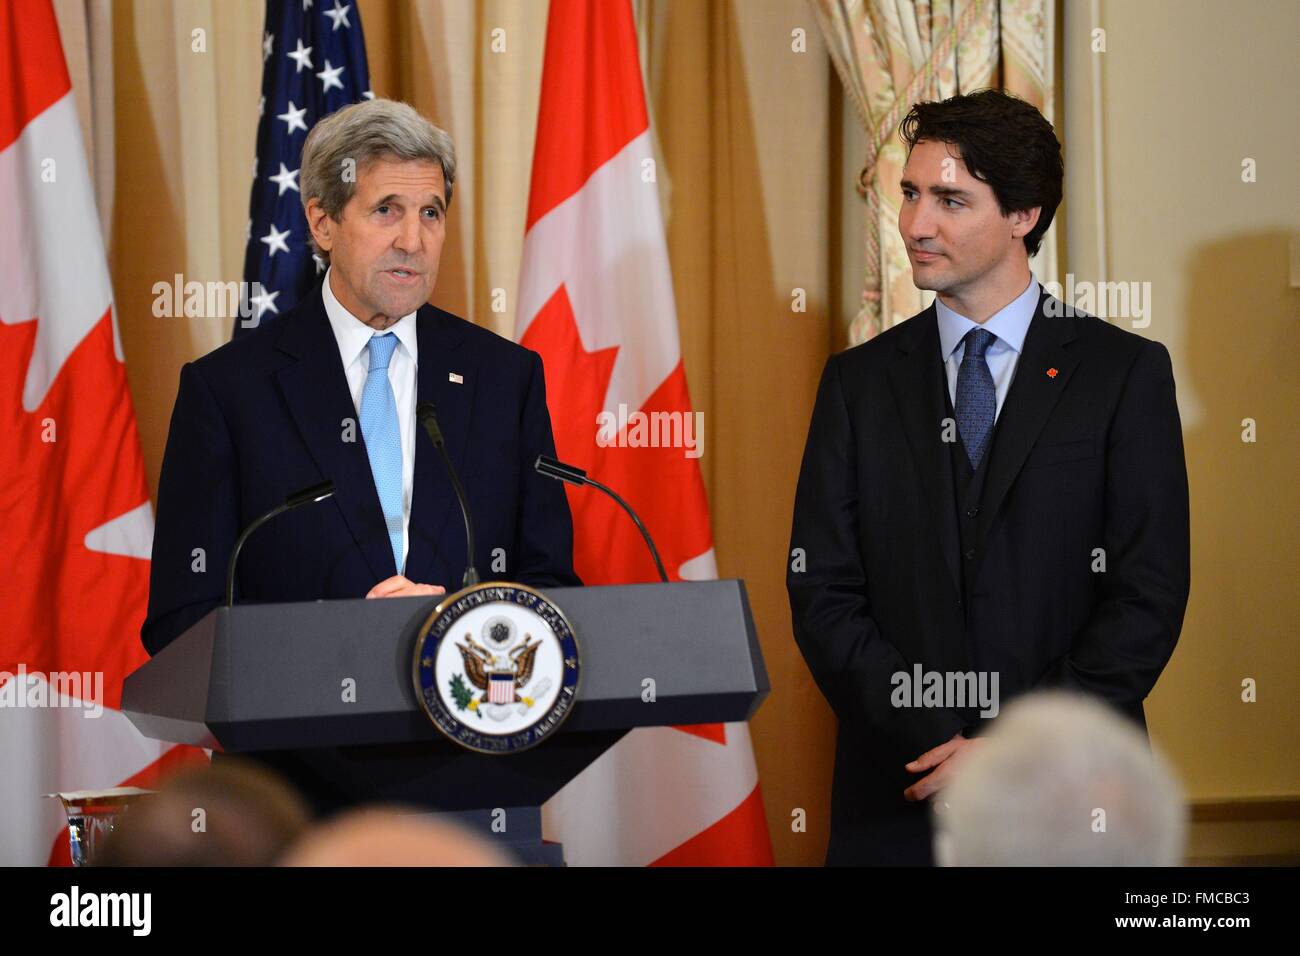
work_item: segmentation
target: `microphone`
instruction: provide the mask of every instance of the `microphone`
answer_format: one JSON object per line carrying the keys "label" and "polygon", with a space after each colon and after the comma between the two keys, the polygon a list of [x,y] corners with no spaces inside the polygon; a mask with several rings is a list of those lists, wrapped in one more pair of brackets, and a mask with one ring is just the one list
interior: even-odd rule
{"label": "microphone", "polygon": [[269,520],[285,512],[307,504],[322,501],[332,496],[335,492],[335,486],[331,479],[288,495],[284,502],[262,515],[245,528],[237,540],[228,563],[225,605],[232,608],[237,560],[244,543],[253,532]]}
{"label": "microphone", "polygon": [[467,565],[463,577],[463,588],[478,584],[480,580],[476,567],[474,556],[474,535],[472,518],[463,487],[445,448],[444,439],[437,418],[434,404],[429,401],[422,401],[417,404],[417,418],[424,428],[430,440],[438,451],[443,461],[461,509],[465,525],[467,542]]}
{"label": "microphone", "polygon": [[614,491],[591,477],[583,470],[546,455],[540,455],[535,462],[535,469],[539,474],[580,487],[586,485],[595,487],[609,496],[626,511],[642,534],[657,568],[661,580],[666,583],[669,581],[658,552],[647,529],[631,507]]}

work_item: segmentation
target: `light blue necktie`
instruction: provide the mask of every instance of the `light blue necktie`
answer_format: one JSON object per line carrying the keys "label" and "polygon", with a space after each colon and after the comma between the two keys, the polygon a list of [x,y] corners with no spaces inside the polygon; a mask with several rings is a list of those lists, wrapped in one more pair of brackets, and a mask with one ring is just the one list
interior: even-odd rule
{"label": "light blue necktie", "polygon": [[384,516],[397,570],[401,573],[403,566],[403,460],[398,417],[394,393],[389,379],[388,368],[398,340],[392,332],[370,337],[368,346],[369,364],[360,409],[361,428],[377,492]]}
{"label": "light blue necktie", "polygon": [[979,468],[996,415],[996,389],[984,355],[997,336],[982,327],[969,330],[965,337],[965,347],[956,382],[956,415],[958,428],[972,468]]}

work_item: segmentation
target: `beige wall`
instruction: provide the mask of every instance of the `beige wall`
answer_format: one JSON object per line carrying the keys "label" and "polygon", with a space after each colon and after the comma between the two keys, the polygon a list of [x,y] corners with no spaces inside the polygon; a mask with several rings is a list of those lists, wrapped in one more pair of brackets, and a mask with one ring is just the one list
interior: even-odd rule
{"label": "beige wall", "polygon": [[[1300,611],[1295,534],[1300,518],[1295,411],[1300,400],[1297,352],[1300,291],[1288,285],[1288,243],[1300,235],[1300,185],[1295,158],[1300,151],[1300,72],[1294,46],[1300,31],[1300,6],[1288,0],[1264,0],[1230,5],[1196,0],[1101,3],[1106,53],[1089,52],[1087,4],[1066,4],[1066,119],[1070,266],[1078,278],[1096,279],[1098,264],[1090,71],[1100,66],[1104,99],[1105,246],[1111,279],[1151,282],[1151,324],[1139,333],[1167,344],[1173,359],[1186,445],[1192,509],[1193,585],[1182,640],[1147,706],[1153,740],[1173,757],[1195,801],[1272,796],[1300,797],[1300,668],[1296,648]],[[1257,161],[1258,181],[1243,184],[1240,165],[1247,156]],[[1258,703],[1242,703],[1242,681],[1250,677],[1258,684]],[[1258,442],[1241,441],[1243,418],[1257,420]],[[1290,831],[1290,851],[1300,852]]]}
{"label": "beige wall", "polygon": [[[1296,404],[1296,291],[1286,286],[1286,242],[1297,233],[1295,58],[1289,43],[1300,32],[1295,3],[1108,2],[1101,4],[1109,51],[1102,56],[1107,277],[1152,282],[1156,313],[1144,334],[1167,343],[1174,356],[1192,483],[1194,582],[1183,642],[1148,706],[1154,740],[1170,752],[1197,799],[1300,795],[1300,765],[1290,739],[1297,725],[1295,557],[1288,535],[1297,525],[1296,450],[1288,416]],[[859,299],[861,206],[853,188],[863,146],[803,0],[641,0],[638,6],[664,175],[661,179],[686,366],[695,405],[708,416],[710,443],[701,462],[710,497],[721,574],[746,578],[774,690],[752,725],[777,861],[815,865],[824,853],[834,724],[793,643],[783,581],[794,483],[818,373]],[[95,136],[112,151],[113,210],[110,255],[123,341],[151,487],[155,486],[180,364],[226,341],[228,321],[151,317],[151,285],[179,271],[199,280],[240,278],[259,82],[262,4],[253,0],[117,0],[112,6],[112,134]],[[435,302],[507,334],[512,326],[545,15],[541,0],[450,0],[417,8],[391,0],[360,0],[376,93],[407,99],[455,135],[463,171]],[[1093,194],[1087,3],[1070,1],[1061,17],[1067,186],[1065,270],[1096,279],[1099,224]],[[487,30],[508,27],[508,55],[486,52]],[[1249,675],[1259,681],[1259,704],[1239,704],[1239,681]],[[195,25],[209,29],[208,54],[192,54],[187,41]],[[487,298],[496,286],[509,291],[507,313],[490,313]],[[1258,159],[1259,183],[1240,183],[1241,157]],[[1259,442],[1240,443],[1240,419],[1259,421]],[[790,51],[790,30],[807,30],[808,52]],[[793,289],[807,290],[807,312],[790,310]],[[807,811],[807,833],[790,831],[795,808]],[[1219,834],[1215,852],[1244,844]]]}
{"label": "beige wall", "polygon": [[[1300,5],[1284,0],[1232,4],[1165,0],[1123,3],[1100,4],[1107,50],[1095,55],[1087,45],[1092,24],[1086,4],[1067,4],[1066,101],[1068,264],[1078,278],[1097,279],[1104,256],[1108,279],[1151,282],[1151,324],[1139,333],[1166,343],[1173,358],[1186,444],[1192,511],[1192,591],[1181,642],[1146,708],[1154,742],[1174,759],[1193,801],[1192,858],[1201,861],[1300,859],[1300,751],[1293,740],[1300,723],[1300,671],[1295,646],[1300,605],[1294,532],[1300,521],[1294,410],[1300,397],[1295,359],[1299,292],[1288,284],[1288,246],[1300,236],[1300,196],[1295,159],[1300,143],[1299,74],[1293,40],[1300,32]],[[1094,128],[1092,85],[1098,69],[1103,93],[1100,146]],[[1104,174],[1105,202],[1099,217],[1095,179],[1098,157]],[[1249,156],[1257,163],[1257,182],[1242,182],[1242,161]],[[1258,702],[1242,702],[1242,682],[1250,678],[1258,685]],[[1241,441],[1246,417],[1257,422],[1257,442]]]}

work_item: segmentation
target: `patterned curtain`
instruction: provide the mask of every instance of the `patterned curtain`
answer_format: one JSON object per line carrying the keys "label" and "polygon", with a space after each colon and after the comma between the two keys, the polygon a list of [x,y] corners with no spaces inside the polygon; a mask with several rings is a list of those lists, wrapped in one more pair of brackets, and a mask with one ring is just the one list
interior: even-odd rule
{"label": "patterned curtain", "polygon": [[[926,307],[930,295],[914,288],[908,259],[897,226],[901,198],[899,183],[907,152],[898,134],[898,125],[915,102],[938,100],[988,87],[1003,89],[1029,101],[1054,123],[1053,52],[1054,39],[1053,0],[810,0],[840,79],[866,130],[868,153],[856,187],[865,204],[865,273],[861,306],[848,331],[849,344],[858,344]],[[1054,221],[1030,267],[1042,282],[1056,281],[1056,225]]]}

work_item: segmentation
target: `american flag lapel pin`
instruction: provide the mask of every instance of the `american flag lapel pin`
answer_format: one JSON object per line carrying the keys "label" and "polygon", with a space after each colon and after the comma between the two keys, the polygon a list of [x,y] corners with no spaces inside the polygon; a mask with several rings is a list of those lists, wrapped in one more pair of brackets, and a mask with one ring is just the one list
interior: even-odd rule
{"label": "american flag lapel pin", "polygon": [[464,384],[464,379],[462,375],[454,372],[449,372],[449,382],[457,384]]}
{"label": "american flag lapel pin", "polygon": [[1058,374],[1058,369],[1054,367],[1050,367],[1046,372],[1047,376],[1054,379]]}

